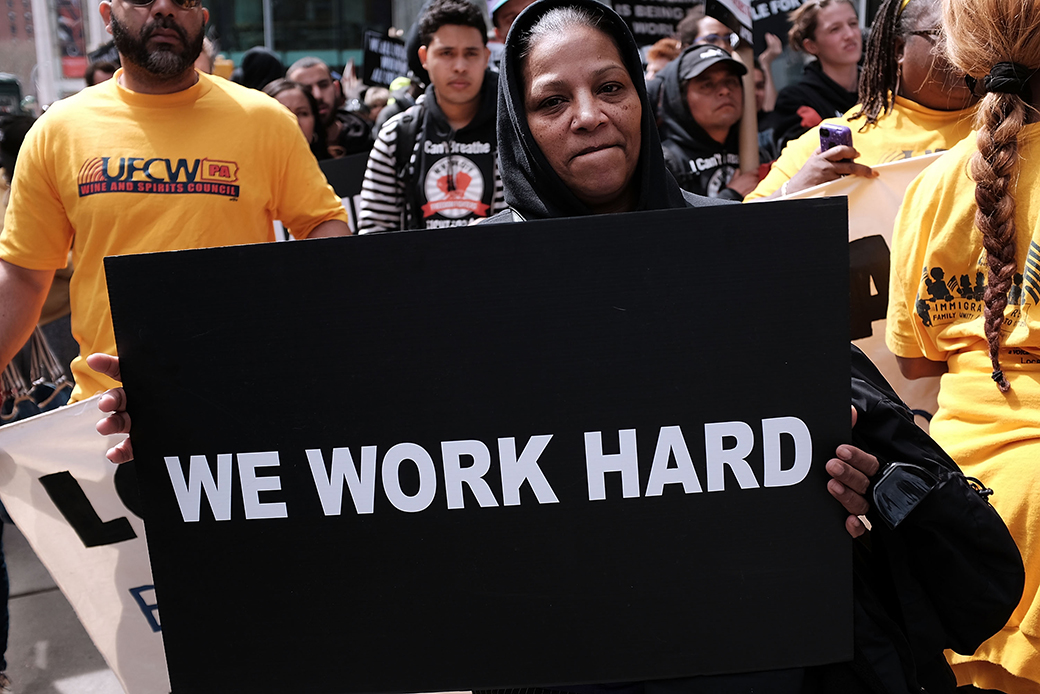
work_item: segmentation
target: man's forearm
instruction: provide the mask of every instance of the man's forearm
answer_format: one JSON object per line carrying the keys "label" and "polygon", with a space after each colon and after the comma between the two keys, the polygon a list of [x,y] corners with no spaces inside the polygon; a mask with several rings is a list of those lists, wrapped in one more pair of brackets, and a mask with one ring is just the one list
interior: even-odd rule
{"label": "man's forearm", "polygon": [[340,220],[328,220],[315,226],[307,237],[308,239],[346,236],[352,235],[348,225]]}
{"label": "man's forearm", "polygon": [[28,340],[38,319],[54,274],[54,270],[29,270],[0,260],[0,369],[4,368]]}

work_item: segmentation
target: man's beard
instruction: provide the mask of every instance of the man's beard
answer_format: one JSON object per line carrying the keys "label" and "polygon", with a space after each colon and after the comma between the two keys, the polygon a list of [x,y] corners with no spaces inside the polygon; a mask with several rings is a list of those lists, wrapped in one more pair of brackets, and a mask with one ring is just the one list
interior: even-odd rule
{"label": "man's beard", "polygon": [[[192,66],[202,51],[204,32],[201,28],[196,36],[190,38],[184,29],[167,16],[161,16],[145,25],[138,36],[133,36],[127,28],[112,15],[111,20],[112,33],[115,45],[119,53],[128,61],[157,77],[174,77],[183,73]],[[148,49],[148,40],[157,29],[173,30],[178,34],[182,43],[182,47],[179,51],[172,45],[161,44],[152,51]]]}

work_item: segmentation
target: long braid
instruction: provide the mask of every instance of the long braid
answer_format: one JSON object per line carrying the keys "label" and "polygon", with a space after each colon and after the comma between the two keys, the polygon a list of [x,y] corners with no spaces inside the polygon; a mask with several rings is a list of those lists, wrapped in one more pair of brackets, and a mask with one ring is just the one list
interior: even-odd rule
{"label": "long braid", "polygon": [[1002,392],[1009,392],[1010,385],[1000,365],[1001,329],[1017,264],[1016,251],[1015,197],[1020,169],[1018,138],[1030,112],[1034,112],[1029,82],[1040,66],[1040,0],[943,0],[943,23],[945,31],[945,49],[952,63],[979,82],[988,93],[980,103],[976,118],[977,150],[971,161],[971,173],[976,185],[976,225],[982,234],[987,263],[987,284],[984,296],[984,329],[993,370],[992,378]]}
{"label": "long braid", "polygon": [[1009,94],[988,94],[980,105],[978,119],[977,152],[971,160],[971,174],[976,183],[975,197],[978,208],[975,221],[983,236],[983,243],[987,256],[988,275],[984,298],[985,309],[984,325],[993,371],[993,379],[1003,393],[1011,388],[999,364],[1000,332],[1016,267],[1015,191],[1019,168],[1018,135],[1026,120],[1026,106],[1020,96]]}

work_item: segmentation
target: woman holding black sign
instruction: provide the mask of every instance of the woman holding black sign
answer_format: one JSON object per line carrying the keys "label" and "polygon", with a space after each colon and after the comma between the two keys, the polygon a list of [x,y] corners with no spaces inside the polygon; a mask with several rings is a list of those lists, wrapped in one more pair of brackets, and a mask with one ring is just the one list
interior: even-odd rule
{"label": "woman holding black sign", "polygon": [[[614,12],[593,0],[541,0],[518,16],[506,41],[500,77],[498,136],[506,201],[511,208],[488,221],[503,222],[729,203],[682,192],[665,168],[661,145],[646,96],[636,44],[623,21]],[[913,526],[933,520],[925,510],[916,510],[897,533],[882,527],[884,514],[875,516],[874,551],[858,544],[855,596],[857,658],[882,657],[881,661],[723,676],[553,689],[591,694],[670,694],[698,692],[906,692],[924,686],[930,692],[952,691],[955,685],[941,653],[943,647],[957,644],[950,621],[947,632],[917,623],[909,635],[883,614],[889,606],[880,604],[871,577],[888,571],[889,556],[879,545],[910,547],[938,570],[954,565],[964,577],[950,582],[963,592],[981,574],[984,582],[990,578],[987,568],[972,570],[966,541],[932,542],[956,521],[925,531]],[[949,506],[975,522],[981,536],[997,539],[986,547],[993,564],[1010,565],[1010,589],[991,591],[992,603],[972,614],[965,629],[957,631],[974,647],[1002,623],[1018,596],[1007,597],[1021,586],[1021,564],[1002,524],[986,503],[971,491]],[[885,440],[898,422],[913,427],[911,414],[890,404],[889,388],[861,353],[853,357],[863,424],[854,430],[854,441],[891,459],[912,460],[927,454],[934,442],[899,446]],[[842,445],[825,467],[833,478],[827,487],[849,514],[845,527],[853,537],[867,532],[860,517],[871,509],[865,497],[880,466],[877,458],[852,445]],[[922,586],[923,576],[908,577],[906,567],[899,566],[900,575],[889,579],[912,599],[935,600],[947,597]]]}
{"label": "woman holding black sign", "polygon": [[[677,208],[725,203],[683,193],[665,168],[661,146],[646,97],[637,50],[629,30],[617,14],[594,0],[541,0],[518,16],[507,39],[502,66],[498,134],[506,201],[512,208],[491,218],[497,222]],[[790,694],[816,692],[914,692],[924,683],[932,694],[952,688],[931,685],[949,673],[941,654],[947,634],[926,632],[928,648],[911,650],[906,640],[923,632],[916,623],[913,633],[905,636],[872,591],[872,572],[886,572],[888,556],[879,546],[884,541],[902,547],[902,537],[927,538],[917,544],[951,547],[959,559],[964,542],[930,543],[935,534],[927,528],[914,528],[919,518],[931,518],[923,510],[913,509],[899,532],[885,532],[880,515],[872,536],[874,551],[864,542],[856,553],[868,566],[855,572],[856,644],[868,645],[885,663],[857,663],[861,669],[846,664],[613,685],[590,685],[569,689],[580,694],[690,694],[694,692]],[[866,531],[859,517],[871,510],[865,497],[872,478],[879,470],[878,458],[853,445],[841,445],[826,465],[829,491],[845,508],[845,528],[855,537]],[[863,423],[854,429],[862,446],[888,454],[881,428],[872,423],[885,404],[886,391],[868,388],[859,402]],[[120,388],[103,396],[98,407],[115,413],[97,426],[105,434],[130,431],[125,395]],[[89,364],[118,380],[118,359],[104,355],[91,355]],[[939,678],[914,675],[926,656],[940,663]],[[1004,623],[1003,604],[987,594],[986,616]],[[121,462],[133,457],[128,442],[108,452],[111,460]],[[893,586],[922,590],[919,581],[892,575]],[[1007,557],[990,544],[987,559]],[[977,535],[989,540],[989,526],[979,525]],[[905,413],[894,418],[912,427],[912,417]],[[984,561],[976,572],[989,576]],[[935,596],[926,590],[923,603]],[[563,622],[548,627],[567,628]],[[960,512],[964,504],[950,506]]]}

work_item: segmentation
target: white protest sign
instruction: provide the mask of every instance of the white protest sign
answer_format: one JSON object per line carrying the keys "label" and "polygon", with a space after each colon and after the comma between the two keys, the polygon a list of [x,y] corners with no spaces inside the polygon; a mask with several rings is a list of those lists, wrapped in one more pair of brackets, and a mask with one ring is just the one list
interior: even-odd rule
{"label": "white protest sign", "polygon": [[[849,208],[849,242],[880,236],[890,250],[894,222],[906,190],[915,177],[942,154],[937,153],[871,167],[880,175],[873,179],[849,176],[788,195],[785,199],[796,199],[838,196],[847,196]],[[881,319],[872,321],[872,335],[853,341],[875,364],[900,396],[917,415],[917,423],[927,430],[927,423],[937,410],[938,377],[923,378],[912,381],[904,378],[900,372],[894,355],[888,350],[884,340],[886,322],[882,313]],[[873,291],[887,295],[887,263],[882,287],[873,287]]]}
{"label": "white protest sign", "polygon": [[754,41],[752,30],[753,26],[753,13],[751,5],[743,0],[709,0],[706,7],[707,15],[718,19],[735,31],[746,41],[750,44]]}
{"label": "white protest sign", "polygon": [[117,468],[103,455],[120,437],[101,437],[94,428],[99,416],[96,397],[39,416],[0,427],[0,497],[15,522],[74,609],[98,649],[128,694],[167,694],[170,689],[143,521],[126,507],[117,490]]}

